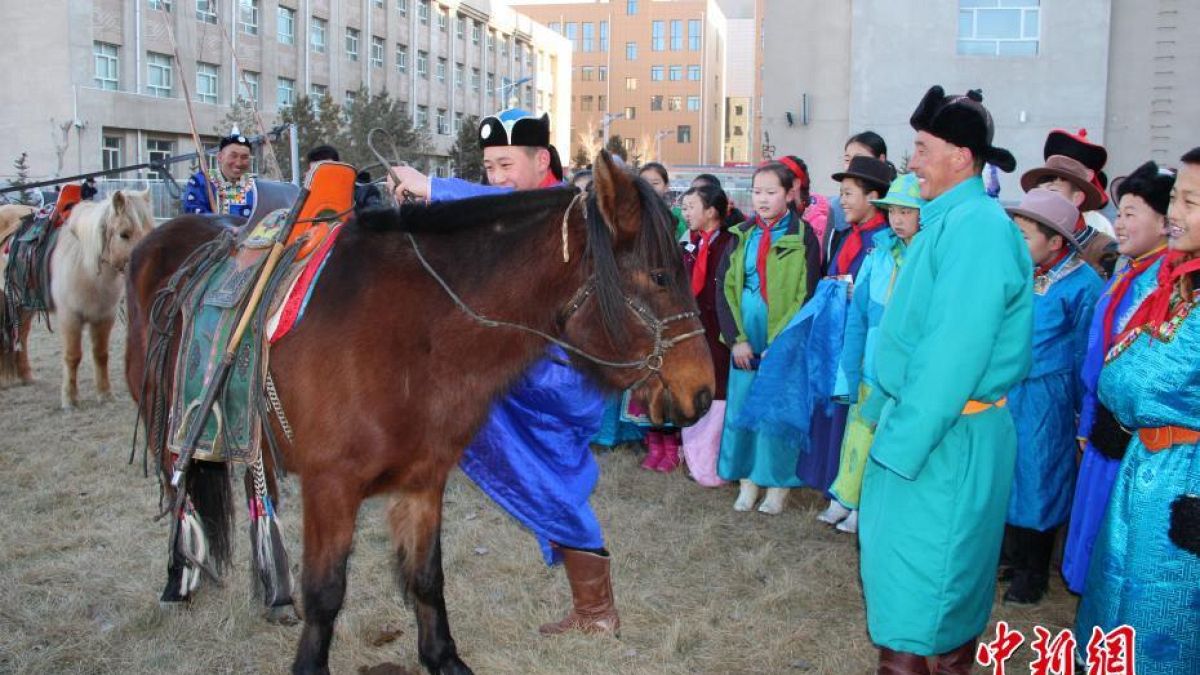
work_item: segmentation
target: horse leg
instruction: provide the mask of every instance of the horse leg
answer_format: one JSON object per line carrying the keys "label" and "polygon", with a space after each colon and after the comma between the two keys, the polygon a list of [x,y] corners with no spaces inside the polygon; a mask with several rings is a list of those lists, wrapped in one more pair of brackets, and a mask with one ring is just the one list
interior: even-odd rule
{"label": "horse leg", "polygon": [[407,598],[413,603],[418,627],[418,649],[420,661],[432,675],[468,675],[473,672],[458,656],[456,646],[450,632],[443,591],[444,581],[441,556],[440,529],[445,478],[435,486],[422,492],[404,494],[393,501],[389,513],[392,532],[397,549],[398,569],[401,584]]}
{"label": "horse leg", "polygon": [[114,319],[107,319],[91,324],[92,353],[95,371],[96,384],[100,398],[107,401],[112,399],[111,386],[108,369],[109,347],[110,336],[114,323]]}
{"label": "horse leg", "polygon": [[304,513],[302,593],[304,624],[292,670],[295,675],[327,675],[329,650],[335,622],[344,601],[347,576],[347,564],[352,544],[356,518],[362,498],[352,487],[343,484],[335,474],[326,473],[319,476],[304,476],[301,487]]}
{"label": "horse leg", "polygon": [[73,410],[78,400],[78,389],[77,380],[78,368],[82,358],[82,323],[79,318],[68,312],[62,312],[60,316],[59,329],[62,335],[63,345],[63,375],[61,393],[61,405],[64,410]]}
{"label": "horse leg", "polygon": [[33,313],[19,309],[20,315],[20,325],[18,339],[19,349],[16,355],[16,375],[23,384],[33,383],[33,375],[30,362],[28,345],[32,326]]}

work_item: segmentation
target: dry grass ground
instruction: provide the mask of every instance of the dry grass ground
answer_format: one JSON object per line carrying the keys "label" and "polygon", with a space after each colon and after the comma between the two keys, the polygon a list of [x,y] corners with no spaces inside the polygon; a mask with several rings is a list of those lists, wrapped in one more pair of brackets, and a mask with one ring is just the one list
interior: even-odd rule
{"label": "dry grass ground", "polygon": [[[448,488],[444,537],[447,599],[452,627],[464,659],[479,673],[522,674],[599,673],[868,673],[875,656],[866,634],[854,539],[816,523],[820,501],[811,491],[794,494],[784,516],[733,513],[733,489],[702,490],[680,472],[666,476],[641,471],[631,453],[602,455],[602,479],[594,500],[615,557],[615,590],[623,622],[623,639],[539,638],[536,625],[559,616],[570,602],[562,571],[544,568],[533,540],[459,474]],[[81,372],[82,404],[76,413],[58,411],[58,338],[39,327],[30,342],[38,383],[0,391],[0,673],[285,673],[300,629],[267,624],[250,598],[246,537],[239,536],[235,567],[222,588],[206,587],[189,609],[163,610],[156,601],[165,575],[166,525],[155,520],[158,484],[127,463],[134,408],[118,376],[115,402],[96,402],[88,363]],[[354,673],[390,661],[417,671],[414,622],[394,583],[382,501],[374,500],[362,512],[351,567],[348,598],[337,628],[331,663],[334,673]],[[1057,582],[1042,607],[1020,610],[996,605],[995,615],[1026,631],[1036,622],[1057,629],[1071,625],[1075,602]],[[294,560],[299,558],[298,499],[285,500],[283,517]],[[120,370],[123,335],[119,328],[114,340],[114,375]],[[239,514],[238,531],[245,532],[245,514]],[[1019,669],[1029,662],[1024,646]]]}

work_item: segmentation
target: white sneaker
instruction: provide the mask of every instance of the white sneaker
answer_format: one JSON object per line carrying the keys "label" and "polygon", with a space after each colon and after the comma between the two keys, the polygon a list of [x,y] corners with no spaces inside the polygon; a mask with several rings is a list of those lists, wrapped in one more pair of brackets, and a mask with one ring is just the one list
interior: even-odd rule
{"label": "white sneaker", "polygon": [[852,512],[835,500],[831,500],[829,506],[816,517],[818,521],[831,525],[836,525],[848,517]]}
{"label": "white sneaker", "polygon": [[788,488],[768,488],[767,493],[765,498],[758,508],[758,512],[769,515],[778,515],[783,511],[789,490]]}
{"label": "white sneaker", "polygon": [[734,505],[734,511],[745,512],[752,510],[759,494],[759,487],[751,481],[743,478],[740,482],[740,488],[739,495]]}
{"label": "white sneaker", "polygon": [[843,520],[836,525],[837,530],[845,533],[856,534],[857,530],[858,510],[850,510],[850,514]]}

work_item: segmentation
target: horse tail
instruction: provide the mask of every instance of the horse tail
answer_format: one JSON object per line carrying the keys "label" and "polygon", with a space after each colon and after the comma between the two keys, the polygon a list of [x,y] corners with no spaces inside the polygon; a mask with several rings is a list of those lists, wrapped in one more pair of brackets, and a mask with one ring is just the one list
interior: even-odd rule
{"label": "horse tail", "polygon": [[232,555],[232,530],[234,515],[234,505],[229,464],[220,462],[193,461],[186,472],[185,489],[203,528],[209,554],[217,572],[222,572],[230,563]]}
{"label": "horse tail", "polygon": [[19,309],[10,300],[6,293],[0,290],[0,386],[14,382],[19,378],[18,363],[18,351],[20,347],[19,334]]}

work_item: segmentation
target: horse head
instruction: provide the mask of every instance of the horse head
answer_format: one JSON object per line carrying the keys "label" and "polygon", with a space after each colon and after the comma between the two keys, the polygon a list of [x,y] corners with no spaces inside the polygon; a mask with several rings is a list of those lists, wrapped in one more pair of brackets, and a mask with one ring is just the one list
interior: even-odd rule
{"label": "horse head", "polygon": [[[564,331],[570,342],[611,362],[638,363],[636,367],[595,364],[596,376],[607,384],[623,389],[633,387],[644,400],[653,420],[689,424],[705,414],[711,403],[715,384],[712,363],[674,232],[674,218],[661,198],[643,180],[617,167],[605,150],[594,161],[594,177],[587,209],[588,253],[592,275],[568,310]],[[604,330],[586,330],[599,323]]]}
{"label": "horse head", "polygon": [[134,247],[153,228],[154,220],[149,190],[137,192],[117,190],[108,199],[100,211],[100,216],[93,225],[96,230],[96,239],[100,244],[100,248],[98,261],[110,265],[119,272],[124,271]]}

